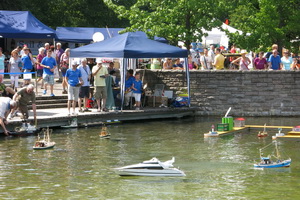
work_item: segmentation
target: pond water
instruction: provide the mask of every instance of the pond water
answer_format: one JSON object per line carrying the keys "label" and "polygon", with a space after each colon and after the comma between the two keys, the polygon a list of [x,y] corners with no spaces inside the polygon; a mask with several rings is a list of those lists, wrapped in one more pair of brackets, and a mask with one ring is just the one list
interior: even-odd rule
{"label": "pond water", "polygon": [[[254,160],[260,157],[258,149],[272,142],[271,136],[260,139],[256,137],[258,130],[251,130],[216,138],[203,138],[203,134],[209,130],[212,124],[220,123],[221,119],[217,118],[191,118],[136,122],[107,126],[112,135],[110,139],[99,139],[100,127],[94,127],[74,129],[55,129],[51,139],[57,143],[53,150],[36,151],[32,149],[36,137],[12,138],[0,137],[0,199],[299,199],[300,172],[299,141],[290,140],[284,141],[279,141],[279,147],[284,150],[285,154],[292,158],[292,164],[290,168],[284,168],[257,170],[253,168]],[[137,163],[156,157],[162,161],[169,160],[173,155],[176,159],[174,166],[178,167],[186,173],[187,177],[120,177],[111,169]],[[293,126],[299,124],[297,118],[246,118],[246,124],[260,124]],[[277,130],[269,130],[269,133],[275,134]]]}

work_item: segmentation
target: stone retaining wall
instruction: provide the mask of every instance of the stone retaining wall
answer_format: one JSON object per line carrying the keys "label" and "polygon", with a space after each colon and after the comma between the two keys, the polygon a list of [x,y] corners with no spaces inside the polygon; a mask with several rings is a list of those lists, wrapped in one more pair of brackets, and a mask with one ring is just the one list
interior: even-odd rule
{"label": "stone retaining wall", "polygon": [[[300,116],[300,72],[288,71],[190,71],[191,99],[191,106],[196,107],[199,115],[224,115],[229,107],[232,107],[231,114],[237,116]],[[186,80],[185,73],[181,71],[141,70],[141,74],[145,73],[144,83],[148,83],[148,86],[153,89],[155,84],[161,83],[165,84],[165,90],[172,90],[176,93],[181,90],[186,90]]]}

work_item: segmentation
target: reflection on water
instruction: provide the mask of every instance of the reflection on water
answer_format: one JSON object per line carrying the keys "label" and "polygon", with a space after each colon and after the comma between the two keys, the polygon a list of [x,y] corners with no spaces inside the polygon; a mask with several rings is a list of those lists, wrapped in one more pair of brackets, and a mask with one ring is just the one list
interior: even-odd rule
{"label": "reflection on water", "polygon": [[[0,138],[0,199],[273,199],[297,199],[300,194],[298,189],[300,173],[299,141],[280,141],[279,145],[293,160],[291,168],[287,168],[256,170],[252,167],[254,162],[259,156],[258,149],[271,142],[271,137],[263,138],[257,138],[258,130],[248,130],[218,138],[203,138],[203,134],[209,130],[212,124],[218,124],[221,119],[213,118],[188,118],[135,123],[130,123],[108,126],[109,130],[112,135],[110,140],[99,138],[100,127],[76,129],[55,129],[52,138],[56,143],[56,147],[52,150],[37,151],[31,150],[36,137],[16,138]],[[120,177],[114,172],[113,168],[136,163],[156,157],[163,161],[171,159],[173,155],[176,159],[174,165],[186,173],[187,177]],[[246,124],[253,124],[284,125],[290,126],[297,125],[297,118],[248,118]],[[277,130],[268,130],[270,135],[274,135]]]}

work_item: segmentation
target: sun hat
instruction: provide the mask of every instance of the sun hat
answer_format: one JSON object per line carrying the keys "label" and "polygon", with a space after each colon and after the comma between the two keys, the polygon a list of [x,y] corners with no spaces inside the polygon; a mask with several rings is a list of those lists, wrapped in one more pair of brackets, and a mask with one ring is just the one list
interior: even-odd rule
{"label": "sun hat", "polygon": [[103,63],[101,58],[97,58],[96,61],[96,63]]}
{"label": "sun hat", "polygon": [[241,53],[239,54],[247,54],[249,53],[245,50],[241,50]]}
{"label": "sun hat", "polygon": [[72,65],[79,65],[79,64],[78,60],[73,60],[72,63]]}

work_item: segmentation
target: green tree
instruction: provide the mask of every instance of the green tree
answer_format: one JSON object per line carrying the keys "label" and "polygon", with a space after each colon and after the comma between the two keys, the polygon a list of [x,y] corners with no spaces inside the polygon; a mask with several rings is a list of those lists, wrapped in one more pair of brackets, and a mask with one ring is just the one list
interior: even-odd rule
{"label": "green tree", "polygon": [[239,1],[233,11],[230,16],[231,25],[243,31],[243,35],[235,34],[229,34],[233,41],[243,48],[257,50],[265,50],[273,44],[279,44],[279,50],[283,47],[290,49],[294,52],[299,52],[300,30],[300,25],[299,21],[300,11],[300,0],[250,0],[248,1]]}
{"label": "green tree", "polygon": [[[59,26],[82,27],[103,27],[107,26],[113,28],[124,28],[129,25],[129,21],[125,19],[119,19],[113,10],[109,8],[104,4],[103,0],[62,0],[48,1],[32,0],[28,1],[14,0],[3,0],[5,4],[1,4],[0,7],[3,10],[31,11],[35,17],[48,26],[55,28]],[[118,0],[122,5],[127,6],[134,4],[135,0]]]}
{"label": "green tree", "polygon": [[178,41],[183,41],[188,49],[190,44],[193,41],[201,41],[201,39],[205,34],[202,30],[210,30],[214,27],[220,26],[221,22],[218,18],[217,14],[221,4],[219,1],[211,0],[202,1],[198,0],[139,0],[133,5],[129,9],[124,6],[119,4],[117,0],[103,0],[107,5],[117,13],[120,18],[128,19],[130,23],[130,27],[127,27],[126,31],[145,31],[149,37],[157,36],[166,38],[172,44],[177,44]]}

